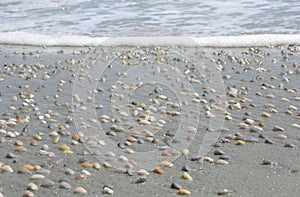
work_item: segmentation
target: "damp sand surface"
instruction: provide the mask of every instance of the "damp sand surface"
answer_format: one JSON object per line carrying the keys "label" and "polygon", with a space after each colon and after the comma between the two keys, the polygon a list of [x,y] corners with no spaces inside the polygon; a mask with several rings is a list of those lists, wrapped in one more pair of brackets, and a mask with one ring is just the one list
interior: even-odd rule
{"label": "damp sand surface", "polygon": [[[171,189],[172,182],[191,192],[191,196],[216,196],[220,195],[241,196],[298,196],[300,179],[300,95],[299,90],[300,78],[300,47],[295,45],[267,47],[227,48],[206,48],[190,49],[165,47],[140,49],[134,48],[87,48],[18,46],[2,45],[0,51],[1,134],[0,151],[0,191],[3,196],[21,196],[26,192],[28,196],[75,196],[74,190],[85,194],[79,187],[86,189],[86,196],[102,196],[105,186],[112,190],[114,196],[177,196],[179,189]],[[200,107],[198,112],[192,111],[188,119],[198,119],[198,125],[192,125],[196,130],[190,129],[193,134],[185,139],[167,140],[173,137],[181,126],[180,120],[186,120],[179,105],[178,94],[186,88],[179,86],[185,79],[194,87],[187,96],[191,101],[184,105]],[[146,74],[141,72],[132,77],[129,68],[137,67],[143,65],[151,65],[157,74],[172,80],[174,70],[184,76],[169,86],[165,83],[158,85],[138,83],[132,84],[130,80]],[[164,173],[160,174],[152,172],[155,166],[144,163],[136,163],[128,148],[136,152],[143,152],[146,158],[151,150],[157,150],[158,161],[169,160],[174,166],[170,167],[160,166]],[[215,96],[211,84],[219,78],[225,89],[219,94],[227,96]],[[177,143],[187,143],[189,140],[188,154],[182,155],[182,150],[176,150]],[[182,179],[182,168],[186,165],[193,181]],[[199,149],[204,142],[210,147],[207,154],[199,156]],[[126,92],[132,92],[126,106],[119,106],[117,102],[127,97]],[[198,54],[193,65],[184,50]],[[208,142],[204,140],[207,132],[215,132],[217,137]],[[157,72],[161,64],[172,65],[173,69]],[[39,187],[37,191],[27,191],[28,183],[33,183]],[[158,111],[152,114],[146,111],[151,103]],[[136,171],[144,168],[150,175],[142,175],[138,175]],[[94,73],[86,72],[98,66],[105,67]],[[222,124],[217,131],[209,128],[215,123]],[[108,151],[107,146],[118,147],[118,152]],[[176,157],[162,156],[163,151],[170,153]],[[33,174],[43,174],[44,178],[36,179]],[[154,136],[141,130],[145,126]],[[178,82],[178,88],[179,92],[172,90]],[[219,117],[223,117],[225,121],[220,121]],[[147,74],[154,74],[146,69]],[[67,173],[72,169],[74,174]],[[157,123],[158,119],[164,120]]]}

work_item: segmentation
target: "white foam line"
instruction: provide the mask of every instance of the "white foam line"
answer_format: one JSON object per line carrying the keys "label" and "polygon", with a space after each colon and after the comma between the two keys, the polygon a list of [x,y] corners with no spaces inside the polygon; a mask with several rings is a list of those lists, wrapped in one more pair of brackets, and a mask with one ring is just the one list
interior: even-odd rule
{"label": "white foam line", "polygon": [[202,46],[202,47],[206,46],[210,47],[214,46],[219,47],[234,47],[257,46],[283,45],[288,44],[300,44],[300,34],[289,35],[283,34],[267,34],[253,35],[231,36],[202,37],[194,38],[196,37],[178,36],[135,37],[98,37],[76,36],[68,36],[54,37],[46,35],[39,35],[21,32],[17,32],[13,33],[0,33],[0,44],[21,45],[55,46]]}

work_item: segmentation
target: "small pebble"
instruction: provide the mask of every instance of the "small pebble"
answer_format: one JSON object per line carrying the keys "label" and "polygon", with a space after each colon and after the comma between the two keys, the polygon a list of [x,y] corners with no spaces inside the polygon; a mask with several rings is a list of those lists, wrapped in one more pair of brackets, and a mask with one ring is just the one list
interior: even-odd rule
{"label": "small pebble", "polygon": [[218,195],[228,195],[233,192],[226,189],[224,189],[217,192]]}
{"label": "small pebble", "polygon": [[173,182],[171,185],[172,190],[173,189],[177,189],[177,190],[182,188],[182,186],[177,183]]}
{"label": "small pebble", "polygon": [[275,142],[269,139],[265,139],[264,143],[269,144],[274,144]]}

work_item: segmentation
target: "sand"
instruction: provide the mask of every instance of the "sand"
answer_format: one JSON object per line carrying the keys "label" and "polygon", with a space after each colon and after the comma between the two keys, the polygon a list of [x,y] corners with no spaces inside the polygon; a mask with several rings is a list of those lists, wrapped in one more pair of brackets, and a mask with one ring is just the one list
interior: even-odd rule
{"label": "sand", "polygon": [[[78,86],[92,83],[92,80],[82,83],[75,76],[84,75],[83,71],[78,73],[78,65],[84,65],[103,51],[122,51],[127,48],[115,48],[95,49],[83,47],[49,47],[6,45],[0,45],[1,64],[0,77],[5,78],[0,83],[1,101],[0,105],[1,119],[5,120],[9,115],[14,118],[26,119],[27,115],[31,116],[27,123],[1,128],[6,131],[18,132],[16,138],[9,138],[5,132],[1,133],[1,138],[7,140],[0,144],[1,162],[12,167],[14,171],[10,173],[1,171],[0,176],[0,192],[5,196],[22,196],[29,182],[34,182],[39,186],[39,190],[34,192],[35,196],[74,196],[73,189],[80,186],[87,190],[87,196],[102,196],[104,184],[113,184],[114,196],[177,196],[177,190],[169,188],[174,181],[192,192],[191,196],[217,196],[220,191],[227,189],[230,196],[298,196],[300,189],[300,129],[295,125],[299,123],[299,86],[300,82],[299,73],[300,52],[298,46],[285,46],[250,48],[225,48],[209,47],[197,49],[200,58],[199,63],[206,63],[210,69],[221,68],[220,76],[230,75],[230,79],[224,79],[224,95],[229,87],[235,87],[246,94],[240,94],[235,98],[227,95],[222,107],[231,114],[232,120],[226,120],[220,127],[227,128],[217,132],[220,136],[208,144],[210,148],[206,156],[218,161],[219,156],[213,154],[216,149],[222,149],[230,158],[227,165],[221,165],[200,160],[191,162],[191,158],[198,156],[199,146],[203,141],[209,123],[215,120],[205,117],[205,111],[201,106],[198,129],[188,148],[191,153],[187,156],[181,156],[171,162],[175,165],[170,168],[163,167],[165,173],[161,175],[150,172],[154,169],[147,164],[139,164],[151,173],[145,183],[133,183],[139,176],[116,172],[115,166],[109,169],[102,166],[100,170],[86,168],[92,174],[85,180],[74,180],[83,168],[77,161],[81,158],[85,158],[92,163],[97,162],[104,156],[94,156],[89,154],[91,147],[87,142],[76,145],[71,145],[72,141],[71,136],[78,132],[85,135],[100,132],[106,134],[97,123],[89,122],[92,128],[90,132],[85,132],[76,113],[81,106],[74,99],[72,108],[72,99],[78,87],[87,92],[91,87],[95,89],[93,84],[83,88]],[[45,178],[55,182],[54,186],[47,188],[40,186],[43,181],[30,179],[34,171],[30,174],[20,174],[16,172],[25,164],[40,165],[53,162],[57,163],[48,169],[52,172]],[[30,65],[25,73],[35,64],[49,65],[36,71],[36,79],[31,75],[27,78],[21,79],[18,71],[23,69],[9,70],[15,74],[10,76],[5,65],[15,68],[9,64],[21,65]],[[259,133],[250,133],[249,128],[240,129],[238,125],[243,122],[243,118],[248,118],[257,121],[252,124],[258,126],[259,120],[264,123],[263,134],[275,144],[264,143],[265,139],[259,137]],[[97,113],[97,117],[104,113],[110,115],[108,109],[112,106],[104,106],[110,102],[107,95],[109,85],[104,87],[104,93],[100,91],[99,95],[95,94],[95,104],[104,105]],[[239,131],[246,138],[254,137],[258,139],[258,143],[247,142],[243,145],[236,145],[236,141],[228,138]],[[136,91],[132,98],[140,102],[146,102],[150,88],[146,86]],[[57,144],[53,143],[49,133],[60,130],[58,123],[65,125],[66,136],[62,136]],[[18,92],[26,93],[26,89],[35,95],[34,102],[26,106],[21,106],[23,101]],[[72,189],[65,189],[59,188],[58,179],[64,176],[69,178]],[[188,165],[191,170],[189,174],[194,178],[191,182],[181,178],[183,165]],[[146,142],[141,145],[132,143],[135,150],[144,151],[146,156],[149,147],[153,147],[152,143]],[[53,152],[56,156],[52,158],[38,153],[44,144],[49,144],[49,152]],[[22,153],[16,152],[14,143],[16,139],[22,140],[27,151]],[[166,125],[163,131],[175,129],[179,126],[175,115],[171,123]],[[74,153],[69,155],[64,155],[58,146],[66,143]],[[214,143],[226,136],[232,143],[223,143],[221,147],[213,147]],[[42,137],[37,146],[30,145],[35,135],[40,133]],[[49,118],[44,118],[44,123],[39,119],[39,115],[46,115],[48,110],[52,110],[55,114]],[[230,109],[231,99],[240,103],[242,109]],[[72,176],[63,175],[66,167],[73,169],[76,173]],[[18,136],[26,124],[30,125],[26,136]],[[263,106],[268,103],[274,104],[277,113],[272,113],[269,108]],[[10,159],[5,157],[8,152],[13,152],[18,157]],[[115,63],[113,69],[125,71],[121,64]],[[271,130],[276,124],[285,130],[278,132]],[[171,101],[176,101],[176,96],[170,92],[166,92]],[[261,165],[263,159],[272,161],[273,165]],[[220,63],[215,63],[202,59],[205,55]],[[195,84],[196,90],[200,96],[205,93]],[[30,109],[28,113],[21,113],[19,107]],[[261,117],[262,112],[268,112],[272,117]],[[278,134],[286,135],[287,139],[277,139]],[[294,148],[284,147],[287,142],[293,144]],[[239,57],[238,61],[230,61],[229,57]],[[241,102],[242,96],[253,101]],[[74,58],[74,65],[64,62]],[[46,72],[49,72],[49,79],[42,79]],[[249,60],[249,64],[242,64],[240,60]],[[179,51],[183,49],[172,48],[167,51]],[[17,96],[19,101],[12,101],[12,96]],[[266,72],[258,72],[257,68],[263,68]],[[274,85],[274,88],[269,88],[262,84]],[[75,123],[67,120],[71,117],[75,118]],[[249,87],[250,91],[244,91],[242,87]],[[88,101],[84,100],[82,106],[88,105]],[[110,57],[102,57],[109,63]],[[40,92],[34,92],[38,87],[42,88]],[[271,93],[275,98],[267,98]],[[195,114],[191,113],[190,119],[194,118]],[[270,80],[271,75],[278,79]],[[113,78],[112,83],[116,82],[118,78]],[[251,111],[250,117],[244,114]],[[110,128],[102,125],[105,131]],[[90,113],[89,109],[81,115]],[[101,74],[94,73],[99,79]],[[209,96],[202,98],[209,101]],[[144,73],[136,73],[136,77],[140,75]],[[14,111],[10,106],[16,106]],[[52,128],[47,128],[52,122]],[[95,148],[101,153],[101,148]],[[258,97],[257,92],[263,94]],[[284,102],[282,98],[290,100]],[[256,81],[250,82],[255,77]],[[279,88],[281,82],[283,87]]]}

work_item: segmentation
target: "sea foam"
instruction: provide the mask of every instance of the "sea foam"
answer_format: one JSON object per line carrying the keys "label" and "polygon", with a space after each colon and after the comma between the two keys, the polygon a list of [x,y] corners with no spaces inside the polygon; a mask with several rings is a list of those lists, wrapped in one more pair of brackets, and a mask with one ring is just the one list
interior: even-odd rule
{"label": "sea foam", "polygon": [[262,46],[294,44],[300,44],[300,34],[294,34],[290,35],[284,34],[264,34],[252,35],[230,36],[202,37],[174,36],[162,36],[140,37],[99,37],[77,36],[66,36],[54,37],[47,35],[42,35],[19,32],[13,33],[0,33],[0,44],[19,45],[48,46],[72,46],[76,47],[81,46],[199,46],[203,47],[207,46],[210,47],[214,46],[219,47],[239,47]]}

